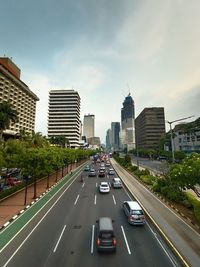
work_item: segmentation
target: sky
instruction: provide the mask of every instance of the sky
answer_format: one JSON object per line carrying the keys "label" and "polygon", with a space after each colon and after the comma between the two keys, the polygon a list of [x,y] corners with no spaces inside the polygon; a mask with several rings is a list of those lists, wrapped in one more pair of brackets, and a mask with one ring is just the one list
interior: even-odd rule
{"label": "sky", "polygon": [[81,118],[83,122],[83,116],[89,113],[95,115],[95,136],[99,136],[102,142],[105,142],[106,130],[111,127],[111,122],[121,122],[121,110],[124,99],[130,92],[135,104],[135,118],[147,107],[164,107],[166,120],[171,121],[195,115],[186,122],[200,118],[200,0],[194,0],[101,0],[0,0],[0,55],[10,57],[21,70],[21,79],[41,100],[37,102],[35,131],[47,136],[48,104],[49,91],[53,89],[73,89],[79,92],[81,99]]}

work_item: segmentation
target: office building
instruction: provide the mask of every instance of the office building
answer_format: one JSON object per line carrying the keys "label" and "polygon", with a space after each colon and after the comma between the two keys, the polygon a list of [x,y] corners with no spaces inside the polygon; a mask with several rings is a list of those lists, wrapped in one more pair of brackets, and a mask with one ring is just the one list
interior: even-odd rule
{"label": "office building", "polygon": [[57,136],[64,136],[69,140],[70,147],[74,148],[78,148],[80,143],[81,128],[80,113],[80,97],[77,91],[73,90],[51,90],[49,93],[49,100],[48,123],[48,137]]}
{"label": "office building", "polygon": [[119,139],[120,127],[120,123],[118,122],[112,122],[111,125],[111,137],[112,135],[111,141],[112,151],[118,151],[119,149],[120,142]]}
{"label": "office building", "polygon": [[8,129],[6,129],[3,133],[4,136],[9,135],[14,135],[19,134],[20,130],[22,130],[30,134],[34,131],[35,127],[36,103],[39,99],[30,89],[20,78],[20,70],[14,63],[10,58],[4,57],[0,57],[0,102],[6,101],[11,103],[13,109],[17,111],[18,115],[18,123],[11,123]]}
{"label": "office building", "polygon": [[106,149],[110,150],[111,148],[111,129],[108,129],[106,133]]}
{"label": "office building", "polygon": [[128,151],[135,148],[135,110],[134,101],[130,94],[129,92],[129,94],[125,99],[123,103],[123,106],[121,110],[121,127],[120,136],[122,148],[123,150],[127,150]]}
{"label": "office building", "polygon": [[83,124],[83,135],[86,136],[87,139],[93,137],[94,137],[94,130],[95,120],[95,116],[90,114],[86,115],[84,115]]}
{"label": "office building", "polygon": [[136,138],[137,148],[140,149],[158,149],[161,138],[165,136],[165,121],[164,108],[162,107],[154,107],[150,108],[145,108],[138,116],[135,121],[136,133]]}

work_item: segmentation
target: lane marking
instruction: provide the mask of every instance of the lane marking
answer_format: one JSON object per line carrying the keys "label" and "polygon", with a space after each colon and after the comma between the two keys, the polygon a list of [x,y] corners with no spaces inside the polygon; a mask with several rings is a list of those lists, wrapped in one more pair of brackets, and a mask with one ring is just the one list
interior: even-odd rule
{"label": "lane marking", "polygon": [[74,205],[76,205],[80,195],[78,193],[78,195],[74,203]]}
{"label": "lane marking", "polygon": [[55,247],[53,251],[55,253],[59,244],[61,239],[66,227],[66,225],[64,225],[64,227],[57,242]]}
{"label": "lane marking", "polygon": [[157,233],[153,231],[153,230],[148,223],[146,223],[152,233],[163,250],[164,251],[166,255],[169,259],[173,265],[173,266],[177,267],[175,266],[178,266],[174,261],[173,259],[166,249],[157,236]]}
{"label": "lane marking", "polygon": [[94,235],[95,225],[93,225],[92,228],[92,233],[91,246],[91,254],[93,254],[94,250]]}
{"label": "lane marking", "polygon": [[123,187],[125,192],[129,198],[131,201],[132,199],[125,187]]}
{"label": "lane marking", "polygon": [[82,189],[84,187],[85,183],[85,181],[82,186]]}
{"label": "lane marking", "polygon": [[131,254],[131,253],[128,243],[125,233],[123,226],[121,224],[121,227],[124,238],[127,248],[129,255]]}
{"label": "lane marking", "polygon": [[114,195],[112,195],[115,206],[116,205],[116,201]]}
{"label": "lane marking", "polygon": [[[4,267],[6,267],[8,264],[14,257],[24,244],[35,230],[40,224],[53,208],[69,188],[76,180],[75,178],[67,187],[63,192],[57,199],[44,215],[35,226],[28,235],[19,246],[7,261],[3,266]],[[0,250],[0,253],[5,249],[12,240],[21,232],[30,221],[28,221],[14,237]],[[49,199],[43,207],[45,207],[52,198],[56,196],[56,194]],[[31,218],[33,219],[41,210],[41,209]],[[62,189],[66,184],[65,184],[60,188]],[[60,190],[57,192],[58,193]]]}
{"label": "lane marking", "polygon": [[97,182],[96,184],[96,188],[98,186]]}
{"label": "lane marking", "polygon": [[96,205],[96,201],[97,197],[95,193],[94,204],[95,205]]}

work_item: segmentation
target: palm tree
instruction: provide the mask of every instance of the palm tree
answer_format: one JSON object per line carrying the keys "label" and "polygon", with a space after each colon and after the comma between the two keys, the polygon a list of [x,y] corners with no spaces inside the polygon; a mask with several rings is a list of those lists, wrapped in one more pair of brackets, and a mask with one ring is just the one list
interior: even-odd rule
{"label": "palm tree", "polygon": [[4,139],[3,138],[3,131],[9,128],[9,126],[11,122],[16,123],[18,120],[18,115],[17,111],[13,109],[11,104],[9,102],[3,101],[4,102],[0,103],[0,140]]}

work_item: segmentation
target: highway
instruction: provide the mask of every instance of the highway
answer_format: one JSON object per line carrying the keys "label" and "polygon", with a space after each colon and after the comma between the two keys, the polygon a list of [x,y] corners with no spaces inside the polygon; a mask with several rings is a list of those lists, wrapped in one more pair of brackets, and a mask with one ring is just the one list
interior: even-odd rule
{"label": "highway", "polygon": [[[145,226],[133,226],[129,225],[122,209],[122,203],[126,200],[134,199],[125,188],[119,189],[111,189],[110,193],[106,194],[99,194],[98,187],[100,181],[106,181],[111,182],[113,175],[104,178],[94,177],[88,177],[88,173],[83,171],[74,175],[54,196],[52,195],[47,203],[17,235],[0,252],[0,266],[17,267],[47,267],[80,266],[84,267],[93,266],[155,266],[182,266],[178,260],[148,218]],[[107,216],[114,219],[114,228],[117,241],[117,249],[116,253],[98,253],[96,249],[96,220],[103,216]],[[79,181],[82,174],[83,182]],[[94,165],[98,170],[98,164]]]}

